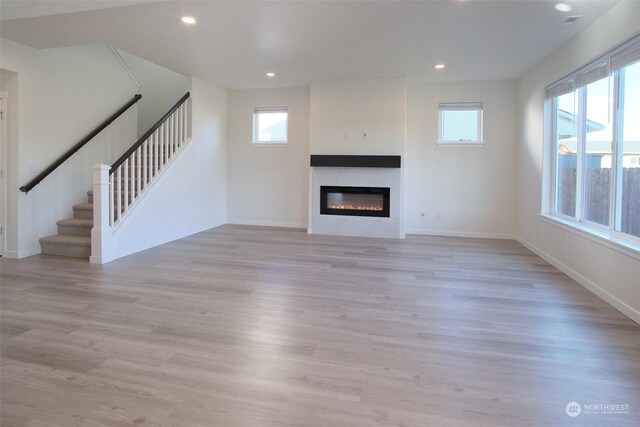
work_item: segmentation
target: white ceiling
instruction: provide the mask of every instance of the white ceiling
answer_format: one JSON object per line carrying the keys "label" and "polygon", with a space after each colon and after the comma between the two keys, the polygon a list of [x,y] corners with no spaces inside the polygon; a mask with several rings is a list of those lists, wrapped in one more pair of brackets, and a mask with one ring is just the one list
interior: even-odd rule
{"label": "white ceiling", "polygon": [[108,8],[126,6],[135,4],[150,3],[165,0],[68,0],[64,1],[56,0],[0,0],[0,20],[9,20],[42,16]]}
{"label": "white ceiling", "polygon": [[[179,72],[230,88],[256,88],[305,86],[314,81],[360,78],[403,78],[433,81],[511,79],[517,78],[615,5],[620,0],[582,0],[566,1],[575,7],[571,13],[557,12],[551,0],[451,0],[407,2],[399,1],[187,1],[148,2],[144,1],[13,1],[2,0],[0,4],[2,19],[0,33],[3,37],[40,48],[106,43]],[[182,14],[193,14],[198,20],[197,26],[187,27],[178,20]],[[565,18],[572,15],[583,15],[582,19],[569,28],[560,27]],[[436,71],[432,68],[439,61],[447,64],[445,71]],[[276,79],[265,79],[266,71],[276,71]]]}

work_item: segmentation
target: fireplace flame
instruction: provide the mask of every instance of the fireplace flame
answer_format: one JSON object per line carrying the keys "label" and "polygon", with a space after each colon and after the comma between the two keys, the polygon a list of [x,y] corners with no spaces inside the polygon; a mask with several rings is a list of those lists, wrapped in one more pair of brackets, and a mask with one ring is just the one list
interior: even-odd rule
{"label": "fireplace flame", "polygon": [[328,206],[329,209],[350,210],[376,211],[382,211],[383,207],[376,205],[363,205],[341,204],[334,204]]}

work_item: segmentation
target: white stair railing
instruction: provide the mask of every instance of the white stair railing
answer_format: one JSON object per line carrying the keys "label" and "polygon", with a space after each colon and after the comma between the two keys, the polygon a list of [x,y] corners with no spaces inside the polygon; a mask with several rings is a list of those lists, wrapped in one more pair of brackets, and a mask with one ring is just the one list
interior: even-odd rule
{"label": "white stair railing", "polygon": [[189,128],[188,124],[189,110],[188,93],[111,167],[109,182],[109,224],[113,229],[120,223],[150,186],[171,162],[181,148],[185,145],[189,138]]}
{"label": "white stair railing", "polygon": [[190,93],[187,93],[110,167],[106,165],[94,165],[94,226],[92,230],[92,255],[90,259],[91,263],[102,263],[110,261],[109,238],[150,187],[177,156],[183,147],[190,141],[191,135],[190,123],[191,113]]}

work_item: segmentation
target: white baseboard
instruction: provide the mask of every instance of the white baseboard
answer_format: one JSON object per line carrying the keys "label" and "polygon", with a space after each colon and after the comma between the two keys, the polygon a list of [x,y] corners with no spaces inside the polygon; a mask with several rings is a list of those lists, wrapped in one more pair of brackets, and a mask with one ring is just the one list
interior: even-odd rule
{"label": "white baseboard", "polygon": [[273,227],[290,228],[294,228],[307,229],[308,224],[304,223],[285,222],[273,221],[249,220],[228,220],[227,223],[234,225],[243,225],[264,226]]}
{"label": "white baseboard", "polygon": [[453,237],[476,238],[494,239],[513,240],[517,240],[517,236],[513,234],[501,233],[474,232],[468,231],[445,231],[435,230],[413,229],[406,229],[405,232],[408,235],[423,235],[434,236]]}
{"label": "white baseboard", "polygon": [[18,252],[16,251],[4,251],[2,255],[4,258],[13,259],[19,259]]}
{"label": "white baseboard", "polygon": [[566,265],[554,257],[550,255],[521,237],[515,239],[521,244],[568,276],[593,293],[611,305],[637,323],[640,324],[640,312],[631,307],[599,286],[595,283]]}
{"label": "white baseboard", "polygon": [[104,264],[110,261],[110,260],[108,261],[102,257],[100,256],[93,256],[93,255],[89,257],[89,262],[92,264]]}
{"label": "white baseboard", "polygon": [[9,259],[19,259],[32,256],[37,255],[41,253],[41,248],[40,246],[32,248],[23,250],[15,251],[4,251],[3,256]]}

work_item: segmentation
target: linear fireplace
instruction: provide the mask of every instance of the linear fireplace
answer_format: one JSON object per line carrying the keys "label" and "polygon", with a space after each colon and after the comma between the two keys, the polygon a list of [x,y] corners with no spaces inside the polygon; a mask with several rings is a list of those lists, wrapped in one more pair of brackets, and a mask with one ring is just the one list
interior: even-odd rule
{"label": "linear fireplace", "polygon": [[355,187],[333,186],[320,186],[320,215],[327,215],[361,216],[376,217],[390,217],[390,188],[378,187]]}

